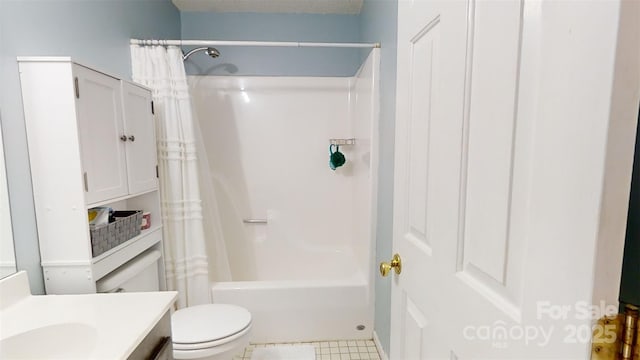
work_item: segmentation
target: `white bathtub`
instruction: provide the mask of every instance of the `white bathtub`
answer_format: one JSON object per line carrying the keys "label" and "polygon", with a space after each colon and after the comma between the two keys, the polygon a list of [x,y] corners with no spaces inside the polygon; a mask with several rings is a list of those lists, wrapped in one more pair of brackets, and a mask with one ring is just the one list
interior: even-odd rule
{"label": "white bathtub", "polygon": [[[243,281],[213,283],[211,288],[213,303],[231,303],[245,307],[251,312],[253,319],[253,327],[252,342],[281,342],[346,339],[371,339],[373,326],[372,317],[373,308],[366,279],[356,268],[346,254],[338,255],[345,261],[337,261],[336,254],[327,259],[327,254],[317,254],[314,261],[305,267],[293,266],[289,269],[290,278],[299,278],[301,273],[309,272],[313,273],[315,280],[286,280],[286,274],[280,274],[279,280]],[[324,280],[318,280],[323,263],[326,271]]]}

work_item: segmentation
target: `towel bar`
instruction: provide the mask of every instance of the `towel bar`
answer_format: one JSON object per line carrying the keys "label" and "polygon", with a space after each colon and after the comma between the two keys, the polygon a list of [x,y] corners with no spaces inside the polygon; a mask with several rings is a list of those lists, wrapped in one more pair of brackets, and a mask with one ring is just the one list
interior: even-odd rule
{"label": "towel bar", "polygon": [[243,219],[243,223],[250,224],[266,224],[268,223],[267,219]]}

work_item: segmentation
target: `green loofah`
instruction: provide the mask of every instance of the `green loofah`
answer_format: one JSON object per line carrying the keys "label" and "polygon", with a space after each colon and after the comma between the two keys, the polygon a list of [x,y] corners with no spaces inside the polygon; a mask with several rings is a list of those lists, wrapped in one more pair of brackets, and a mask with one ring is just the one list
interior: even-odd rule
{"label": "green loofah", "polygon": [[344,155],[339,151],[339,146],[335,144],[336,148],[335,152],[332,151],[334,145],[330,145],[329,150],[330,154],[330,158],[329,163],[331,169],[334,170],[339,167],[344,165],[346,163],[346,159]]}

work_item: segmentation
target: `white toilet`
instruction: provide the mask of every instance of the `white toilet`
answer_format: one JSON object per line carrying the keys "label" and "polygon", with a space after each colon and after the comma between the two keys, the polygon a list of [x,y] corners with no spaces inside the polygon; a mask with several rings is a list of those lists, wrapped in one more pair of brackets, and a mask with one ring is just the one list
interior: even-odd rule
{"label": "white toilet", "polygon": [[[225,304],[205,304],[177,310],[172,316],[172,327],[173,355],[175,359],[229,360],[249,344],[252,322],[250,311],[238,306]],[[140,255],[109,274],[97,282],[98,292],[125,292],[158,291],[159,287],[157,262],[160,258],[160,252],[156,250],[150,250]]]}
{"label": "white toilet", "polygon": [[181,309],[175,312],[172,316],[173,353],[175,359],[195,359],[218,360],[228,360],[245,347],[249,345],[249,336],[251,328],[251,314],[245,309],[239,306],[224,304],[205,304]]}

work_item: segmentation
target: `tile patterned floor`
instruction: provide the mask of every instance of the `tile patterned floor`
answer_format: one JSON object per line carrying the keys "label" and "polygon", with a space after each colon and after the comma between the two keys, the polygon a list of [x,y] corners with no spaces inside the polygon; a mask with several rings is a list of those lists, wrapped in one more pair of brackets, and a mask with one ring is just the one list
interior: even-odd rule
{"label": "tile patterned floor", "polygon": [[333,341],[309,342],[281,343],[282,344],[252,344],[245,348],[244,352],[233,357],[233,360],[250,360],[254,349],[261,347],[269,347],[277,345],[311,345],[315,347],[316,353],[316,360],[381,360],[373,340],[335,340]]}

